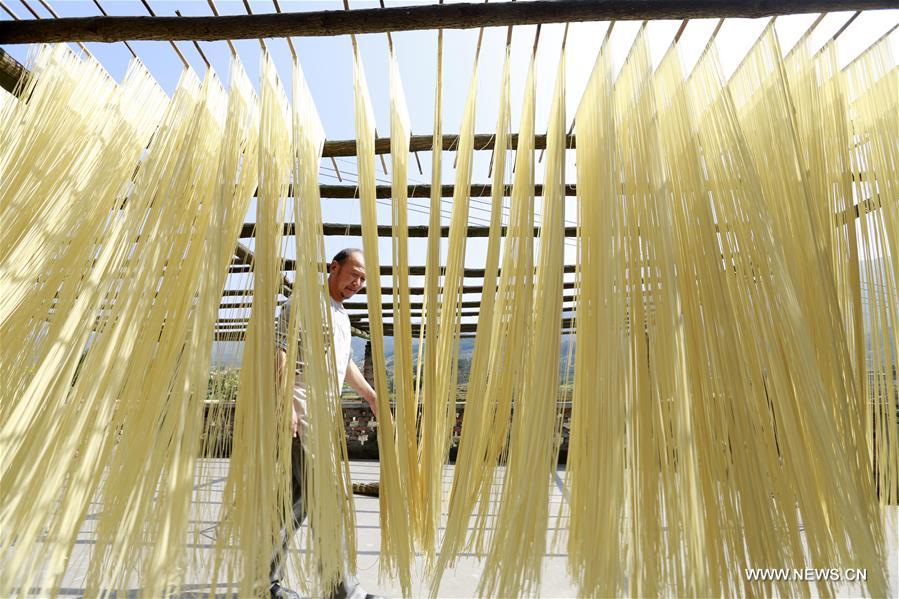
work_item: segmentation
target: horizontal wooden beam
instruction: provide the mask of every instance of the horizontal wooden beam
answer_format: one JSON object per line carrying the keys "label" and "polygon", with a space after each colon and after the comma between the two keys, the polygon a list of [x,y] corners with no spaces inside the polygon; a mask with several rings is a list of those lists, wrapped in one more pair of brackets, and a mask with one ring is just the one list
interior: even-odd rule
{"label": "horizontal wooden beam", "polygon": [[[360,196],[358,187],[353,185],[320,185],[320,196],[324,199],[358,199]],[[409,185],[407,193],[409,198],[430,198],[432,189],[430,184],[420,184],[418,185]],[[493,187],[489,184],[472,184],[469,193],[469,197],[491,197]],[[391,185],[378,185],[376,189],[376,198],[385,199],[393,197]],[[454,196],[455,186],[451,184],[441,185],[441,197],[447,198]],[[576,184],[567,184],[564,191],[565,196],[576,196]],[[543,184],[535,184],[534,191],[536,197],[543,197]],[[512,192],[512,185],[504,185],[504,196],[510,196]]]}
{"label": "horizontal wooden beam", "polygon": [[[247,326],[250,319],[247,317],[221,317],[216,322],[216,330],[220,331],[238,327],[238,325]],[[350,323],[361,330],[370,330],[370,322],[365,318],[351,316]],[[464,318],[476,317],[480,315],[480,311],[474,310],[472,311],[464,311],[459,315]],[[392,313],[385,313],[383,316],[391,321],[383,323],[385,327],[393,327],[392,317]],[[421,321],[416,322],[411,322],[412,326],[421,326]],[[564,311],[573,312],[573,308],[569,308]],[[413,314],[413,318],[418,317]]]}
{"label": "horizontal wooden beam", "polygon": [[[250,319],[247,315],[240,317],[219,317],[216,322],[216,325],[232,325],[236,323],[248,324]],[[367,313],[349,314],[350,322],[357,326],[362,326],[368,329],[368,314]],[[480,310],[462,310],[459,315],[462,317],[468,317],[479,316]],[[392,311],[386,311],[381,315],[386,319],[393,320],[393,315]],[[416,318],[421,316],[421,311],[411,313],[411,318]]]}
{"label": "horizontal wooden beam", "polygon": [[[343,307],[349,311],[362,310],[367,310],[368,303],[363,302],[351,302],[343,302]],[[480,300],[470,300],[460,302],[460,308],[480,307],[484,303]],[[410,302],[410,308],[414,310],[421,310],[424,306],[423,302]],[[576,301],[576,296],[572,295],[563,295],[563,303]],[[386,311],[392,309],[392,302],[382,302],[382,309]]]}
{"label": "horizontal wooden beam", "polygon": [[[352,302],[358,307],[354,308],[348,307],[349,302],[345,302],[344,306],[348,311],[351,322],[360,322],[368,318],[367,305],[361,302]],[[414,318],[422,318],[424,315],[423,302],[410,302],[410,316]],[[240,309],[244,310],[252,307],[252,302],[231,303],[222,303],[219,309]],[[382,305],[382,315],[385,319],[393,317],[392,303],[385,301]],[[574,309],[576,302],[576,296],[563,296],[563,308],[568,309]],[[460,308],[480,308],[483,302],[478,300],[460,302]],[[481,310],[462,310],[461,316],[474,316],[479,314]],[[230,322],[230,317],[219,317],[218,322]],[[242,320],[249,320],[246,316],[238,318]]]}
{"label": "horizontal wooden beam", "polygon": [[[484,289],[483,285],[464,285],[462,288],[462,294],[475,293],[482,293]],[[409,287],[409,295],[424,295],[425,291],[425,287]],[[389,286],[382,286],[381,289],[382,294],[387,295],[392,295],[394,287]],[[575,284],[574,280],[569,282],[563,282],[563,289],[575,289]],[[357,295],[367,295],[367,287],[364,287],[357,292]]]}
{"label": "horizontal wooden beam", "polygon": [[[224,329],[214,332],[214,341],[244,342],[247,330],[244,328],[231,330]],[[356,329],[352,333],[354,337],[359,337],[366,339],[370,339],[370,333],[368,330]],[[476,338],[475,331],[471,331],[467,330],[461,332],[458,338]],[[560,331],[562,335],[573,335],[575,332],[575,328],[563,326]],[[417,331],[413,333],[413,338],[418,338],[419,334]],[[391,329],[388,336],[392,337],[394,332]]]}
{"label": "horizontal wooden beam", "polygon": [[322,36],[438,29],[464,29],[534,24],[618,20],[729,18],[756,18],[788,14],[895,8],[895,0],[792,0],[788,3],[752,0],[538,0],[533,2],[511,3],[467,3],[364,9],[347,11],[335,10],[295,13],[192,17],[102,16],[0,22],[0,44],[48,43],[72,41],[111,42],[130,40],[212,40],[299,36]]}
{"label": "horizontal wooden beam", "polygon": [[[475,333],[477,330],[478,323],[461,323],[459,326],[459,333]],[[394,334],[394,327],[391,325],[384,325],[383,330],[383,335],[392,337]],[[411,334],[417,337],[420,333],[421,326],[413,324],[411,327]],[[562,319],[562,327],[566,329],[573,326],[573,319]]]}
{"label": "horizontal wooden beam", "polygon": [[[233,273],[248,272],[252,272],[252,264],[236,257],[229,268],[229,272]],[[466,278],[483,278],[486,274],[486,270],[482,268],[463,268],[463,276]],[[407,272],[408,276],[425,276],[427,268],[423,265],[410,265]],[[290,272],[296,272],[296,263],[294,259],[284,259],[282,265],[282,270]],[[389,276],[393,274],[394,270],[393,265],[381,265],[378,273],[382,276]],[[576,265],[569,264],[563,266],[563,272],[569,274],[576,272]],[[322,273],[327,271],[328,264],[322,263],[320,267]],[[445,275],[446,267],[440,267],[439,275]],[[497,274],[501,274],[501,269],[498,269]]]}
{"label": "horizontal wooden beam", "polygon": [[[362,237],[361,224],[323,223],[323,232],[324,236],[337,236]],[[408,227],[408,237],[413,238],[427,238],[430,228],[426,225],[414,225]],[[467,231],[467,237],[489,237],[489,227],[470,225]],[[240,233],[240,239],[247,239],[255,237],[255,223],[243,223]],[[856,205],[841,214],[841,218],[845,220],[858,217],[860,207]],[[392,237],[392,225],[378,225],[378,237]],[[577,226],[566,226],[565,231],[565,238],[577,238]],[[863,203],[866,213],[880,208],[880,205],[868,200]],[[293,223],[285,223],[282,235],[293,236]],[[566,195],[575,195],[575,185],[566,185]],[[440,233],[441,237],[448,237],[449,226],[443,226]],[[501,235],[506,236],[507,228],[503,226]],[[534,234],[539,234],[539,227],[535,227]],[[378,186],[383,188],[389,192],[389,186]],[[351,186],[332,186],[346,188]]]}
{"label": "horizontal wooden beam", "polygon": [[[320,198],[327,199],[359,200],[360,196],[359,187],[354,185],[344,185],[322,184],[319,188]],[[430,198],[432,187],[429,183],[407,186],[407,193],[409,198]],[[488,184],[472,184],[469,193],[469,198],[488,198],[492,196],[492,186]],[[376,199],[388,199],[393,197],[391,185],[377,185],[376,190]],[[455,188],[453,184],[441,184],[440,197],[445,198],[450,198],[454,196]],[[577,193],[575,184],[566,184],[563,194],[568,197],[575,197]],[[534,197],[543,197],[543,184],[534,184]],[[505,185],[503,193],[506,198],[512,195],[512,185]],[[289,186],[286,197],[293,197],[293,187]]]}
{"label": "horizontal wooden beam", "polygon": [[[326,223],[323,226],[323,235],[328,236],[362,237],[361,224],[348,224]],[[430,227],[426,225],[414,225],[408,227],[408,237],[413,238],[427,238]],[[489,226],[468,226],[466,234],[468,238],[489,237]],[[240,232],[240,239],[247,239],[255,237],[256,223],[245,223]],[[392,225],[378,225],[378,237],[392,237]],[[294,233],[294,227],[292,223],[285,223],[283,230],[283,235],[291,237]],[[576,237],[577,226],[565,227],[565,236],[572,238]],[[448,237],[449,231],[449,226],[442,226],[440,233],[441,237]],[[506,235],[507,229],[503,226],[501,234]],[[539,234],[539,227],[535,227],[534,234]]]}
{"label": "horizontal wooden beam", "polygon": [[[368,327],[369,319],[367,312],[349,313],[350,320],[358,326]],[[470,317],[479,316],[482,311],[478,309],[469,309],[459,311],[459,317]],[[419,309],[410,311],[410,318],[417,319],[421,319],[424,314],[423,310]],[[391,320],[395,317],[392,310],[385,310],[382,314],[382,319]]]}
{"label": "horizontal wooden beam", "polygon": [[[478,322],[473,322],[471,323],[460,323],[460,333],[473,333],[477,331]],[[574,318],[563,318],[561,322],[563,329],[568,329],[574,326]],[[383,327],[383,334],[386,336],[393,336],[394,330],[394,326],[391,324],[385,324]],[[417,336],[420,333],[421,325],[417,324],[412,324],[412,334]],[[361,330],[371,330],[367,327],[360,327]]]}
{"label": "horizontal wooden beam", "polygon": [[[242,302],[222,302],[219,309],[242,309],[251,308],[253,304],[251,300]],[[358,311],[367,311],[369,305],[365,302],[351,302],[343,302],[343,307],[351,313]],[[483,303],[481,300],[466,300],[459,303],[460,308],[468,308],[481,307]],[[414,311],[421,311],[424,307],[424,303],[420,301],[409,303],[410,308]],[[576,295],[563,295],[563,305],[569,303],[574,303],[577,299]],[[382,302],[381,306],[385,314],[389,313],[393,306],[392,302]],[[281,300],[278,305],[283,304],[285,300]],[[252,296],[248,299],[252,300]]]}
{"label": "horizontal wooden beam", "polygon": [[[238,242],[235,247],[233,260],[242,264],[247,265],[252,264],[254,260],[254,253],[246,246]],[[282,279],[280,292],[285,295],[289,295],[292,290],[292,284],[283,272],[281,273]]]}
{"label": "horizontal wooden beam", "polygon": [[[225,289],[222,294],[223,297],[238,297],[251,298],[253,294],[253,289]],[[462,288],[462,293],[482,293],[484,289],[483,285],[464,285]],[[424,295],[425,287],[409,287],[409,295]],[[393,287],[389,286],[381,286],[381,293],[385,295],[393,295]],[[575,289],[575,281],[567,281],[563,283],[563,289]],[[357,295],[367,295],[367,287],[364,287],[357,292]]]}
{"label": "horizontal wooden beam", "polygon": [[249,299],[247,300],[251,300],[254,293],[254,289],[251,288],[247,289],[225,289],[222,293],[222,297],[244,297]]}
{"label": "horizontal wooden beam", "polygon": [[[323,157],[349,157],[356,156],[357,150],[356,139],[325,141],[323,148]],[[409,152],[430,151],[433,147],[433,135],[412,135],[410,139]],[[495,148],[495,134],[475,134],[473,145],[474,151],[485,150],[491,150]],[[442,135],[441,144],[443,150],[452,151],[457,149],[459,136],[452,134]],[[375,154],[389,154],[391,145],[390,137],[380,137],[375,139]],[[534,142],[535,149],[546,149],[546,134],[536,134]],[[519,135],[515,133],[509,135],[508,149],[517,149]],[[570,149],[577,147],[575,135],[569,134],[566,140],[566,147]]]}
{"label": "horizontal wooden beam", "polygon": [[[240,325],[231,325],[216,329],[215,340],[240,340],[246,335],[247,327]],[[460,323],[460,333],[473,333],[477,331],[478,322],[472,323]],[[574,319],[570,318],[563,318],[561,322],[563,334],[568,331],[574,326]],[[392,324],[384,324],[382,333],[386,336],[394,336],[394,328]],[[418,336],[421,329],[421,324],[411,324],[411,335]],[[365,328],[359,328],[360,331],[367,333],[370,329]]]}
{"label": "horizontal wooden beam", "polygon": [[[366,315],[351,315],[350,320],[353,325],[363,329],[370,329],[370,322]],[[464,310],[459,313],[460,318],[470,318],[480,316],[480,310]],[[394,316],[392,312],[387,312],[382,315],[384,321],[383,325],[392,325],[394,321]],[[413,313],[410,318],[415,319],[411,324],[421,324],[421,313]],[[573,307],[563,307],[563,312],[569,312],[573,313],[575,311]],[[218,323],[226,322],[227,319],[219,319]]]}
{"label": "horizontal wooden beam", "polygon": [[26,68],[14,58],[0,47],[0,87],[11,93],[16,93],[19,81],[23,79],[28,72]]}
{"label": "horizontal wooden beam", "polygon": [[[238,302],[224,302],[220,303],[219,310],[226,309],[248,309],[253,307],[252,297],[248,297],[250,301]],[[280,300],[276,303],[279,306],[286,302],[286,300]]]}

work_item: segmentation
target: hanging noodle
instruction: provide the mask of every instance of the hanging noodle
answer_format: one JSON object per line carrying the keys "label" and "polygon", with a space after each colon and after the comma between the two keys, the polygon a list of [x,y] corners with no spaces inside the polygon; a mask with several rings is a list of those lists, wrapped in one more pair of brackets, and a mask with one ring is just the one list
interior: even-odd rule
{"label": "hanging noodle", "polygon": [[468,230],[476,105],[480,44],[483,34],[481,29],[459,131],[452,212],[449,229],[445,276],[443,282],[437,333],[436,371],[429,374],[435,378],[436,395],[430,398],[434,405],[434,430],[430,432],[429,462],[424,466],[431,469],[429,480],[431,487],[424,492],[436,494],[442,501],[443,491],[442,471],[447,459],[455,419],[457,395],[460,317],[466,245]]}
{"label": "hanging noodle", "polygon": [[[899,501],[899,391],[895,375],[899,356],[899,256],[896,245],[899,238],[899,178],[896,170],[898,127],[895,116],[898,108],[899,74],[887,37],[875,44],[841,74],[850,116],[850,161],[855,203],[847,208],[850,218],[859,215],[854,225],[860,250],[860,278],[863,283],[862,309],[858,311],[868,344],[864,365],[866,389],[865,398],[871,403],[865,410],[868,452],[874,467],[875,485],[882,502],[894,505]],[[860,363],[856,372],[863,371]]]}
{"label": "hanging noodle", "polygon": [[[378,439],[381,481],[380,492],[382,548],[380,565],[383,572],[398,575],[405,596],[409,594],[411,582],[410,573],[412,554],[411,524],[408,517],[408,489],[401,485],[395,431],[386,377],[386,365],[384,352],[380,286],[376,283],[367,287],[367,296],[379,426]],[[367,268],[374,273],[380,272],[377,229],[375,175],[374,120],[358,46],[354,37],[354,77],[357,151],[362,221],[363,245]]]}
{"label": "hanging noodle", "polygon": [[[34,62],[33,77],[24,91],[30,102],[19,107],[19,118],[8,125],[0,178],[4,229],[2,279],[5,299],[2,323],[2,448],[2,507],[0,511],[0,551],[5,557],[0,574],[0,595],[9,596],[13,587],[30,587],[39,580],[41,562],[49,559],[46,581],[56,587],[112,448],[113,435],[100,434],[112,420],[125,368],[107,366],[123,348],[112,342],[104,357],[102,342],[116,333],[116,312],[125,304],[109,305],[124,277],[122,272],[148,207],[141,197],[127,188],[136,162],[167,107],[165,97],[144,68],[133,62],[120,90],[94,60],[82,61],[63,46],[43,47]],[[18,247],[42,242],[46,248],[33,247],[33,257],[44,271],[16,271]],[[166,119],[175,126],[187,120],[184,106],[171,104]],[[191,104],[198,90],[194,80],[182,99]],[[54,543],[39,542],[46,530],[52,530]],[[68,135],[56,134],[64,126]]]}
{"label": "hanging noodle", "polygon": [[559,376],[563,280],[565,141],[565,45],[560,56],[547,133],[547,161],[545,169],[542,221],[535,281],[533,322],[530,327],[530,354],[526,370],[521,373],[523,383],[515,400],[509,449],[498,516],[479,591],[486,595],[510,596],[533,592],[539,588],[542,561],[546,548],[551,473],[555,470],[556,426],[555,415],[560,383]]}
{"label": "hanging noodle", "polygon": [[421,432],[419,466],[419,484],[416,491],[419,496],[420,514],[417,525],[420,529],[420,541],[422,549],[430,557],[435,551],[437,527],[442,508],[443,458],[438,449],[440,436],[438,425],[439,417],[437,398],[440,394],[436,375],[438,350],[438,315],[441,235],[442,131],[443,32],[439,29],[437,43],[437,64],[434,115],[434,132],[432,141],[431,189],[426,261],[423,328],[424,332],[424,374],[418,378],[421,391]]}
{"label": "hanging noodle", "polygon": [[[289,397],[279,391],[276,383],[275,300],[281,287],[280,252],[285,203],[290,179],[291,159],[291,120],[288,113],[287,99],[270,56],[264,52],[262,63],[262,84],[260,104],[258,179],[255,260],[253,267],[253,304],[248,325],[234,420],[233,449],[222,501],[227,506],[216,542],[216,553],[225,553],[232,542],[236,547],[236,567],[240,582],[235,591],[242,596],[254,594],[257,581],[268,579],[271,557],[280,545],[280,530],[290,509],[290,431]],[[296,340],[288,337],[288,348],[295,348]]]}
{"label": "hanging noodle", "polygon": [[[618,192],[615,144],[615,126],[612,102],[612,72],[610,52],[605,44],[600,52],[575,118],[575,135],[583,141],[576,147],[579,233],[578,258],[582,272],[578,282],[574,384],[567,469],[569,478],[571,518],[568,547],[570,572],[584,594],[591,596],[615,596],[623,593],[625,580],[621,565],[623,561],[624,469],[624,406],[622,401],[602,401],[597,399],[619,397],[626,362],[623,294],[617,292],[624,279],[623,261],[613,258],[619,250],[621,226],[616,214]],[[593,271],[583,267],[587,264],[600,265]]]}
{"label": "hanging noodle", "polygon": [[[583,596],[790,596],[811,593],[810,583],[750,579],[746,568],[839,566],[868,570],[862,592],[888,596],[880,506],[899,499],[899,400],[896,382],[899,185],[897,174],[899,75],[886,36],[841,71],[834,41],[812,55],[807,34],[786,58],[770,23],[728,82],[713,42],[687,77],[675,46],[653,71],[644,25],[615,81],[608,44],[603,44],[576,115],[577,241],[574,380],[567,476],[569,574]],[[268,52],[262,55],[260,98],[235,59],[227,93],[210,70],[202,82],[186,69],[170,101],[137,61],[117,85],[94,59],[81,60],[61,45],[40,47],[16,96],[0,100],[0,378],[0,593],[58,594],[86,521],[95,537],[83,584],[86,596],[125,594],[137,584],[149,597],[183,593],[200,571],[211,579],[211,591],[251,597],[267,591],[270,560],[291,517],[290,375],[278,380],[274,323],[280,296],[293,295],[286,363],[295,363],[300,338],[307,356],[302,383],[309,395],[305,499],[310,517],[302,558],[292,557],[302,591],[318,595],[356,568],[350,476],[333,352],[318,171],[325,135],[299,64],[295,64],[291,109]],[[432,597],[462,550],[486,559],[480,594],[514,596],[539,593],[560,433],[565,228],[565,51],[558,63],[548,130],[540,238],[535,240],[535,45],[524,88],[507,230],[501,226],[510,128],[510,39],[501,80],[484,282],[460,444],[441,545],[443,481],[457,397],[464,269],[469,216],[480,39],[461,121],[445,276],[440,286],[443,41],[439,33],[425,294],[417,376],[413,376],[407,181],[410,130],[396,54],[390,53],[395,418],[388,383],[380,282],[375,276],[367,294],[380,430],[382,574],[398,577],[404,596],[412,595],[414,543],[422,549]],[[363,245],[370,272],[380,273],[373,117],[359,49],[354,40],[355,113]],[[194,487],[197,475],[224,479],[220,513],[196,505],[213,491]],[[214,354],[231,345],[242,349],[240,372],[221,368]],[[202,541],[193,521],[212,513],[218,524],[214,545]],[[814,591],[831,597],[838,587],[820,578]],[[289,253],[295,253],[295,282],[282,273]]]}
{"label": "hanging noodle", "polygon": [[499,112],[494,147],[496,148],[491,201],[491,215],[485,273],[478,325],[470,372],[461,433],[440,556],[434,572],[435,576],[431,592],[436,592],[442,574],[463,546],[470,518],[481,487],[488,478],[492,478],[493,468],[486,466],[482,458],[489,435],[486,429],[491,402],[485,392],[488,378],[488,361],[492,347],[491,338],[493,331],[496,286],[502,225],[502,212],[505,184],[505,171],[510,121],[509,110],[510,44],[507,44],[503,70]]}
{"label": "hanging noodle", "polygon": [[[239,60],[235,58],[231,64],[228,114],[223,131],[223,147],[232,151],[223,151],[207,250],[208,254],[206,269],[216,278],[209,283],[211,294],[205,302],[201,301],[207,312],[199,316],[195,326],[209,330],[218,344],[243,341],[242,333],[216,331],[211,324],[220,318],[220,301],[240,229],[257,185],[259,152],[258,146],[259,106],[255,92]],[[202,456],[227,455],[231,448],[223,431],[229,422],[233,423],[231,406],[237,389],[226,388],[227,370],[223,369],[213,376],[205,372],[193,382],[198,385],[210,380],[206,398],[206,415],[203,436]],[[212,574],[211,593],[215,592],[224,554],[217,552],[206,565]],[[213,460],[204,460],[197,473],[208,478],[216,475]],[[236,566],[231,560],[226,560],[225,568]],[[229,581],[236,579],[237,575],[221,576]],[[240,309],[243,317],[249,316],[245,309]],[[226,314],[234,313],[229,307]]]}
{"label": "hanging noodle", "polygon": [[[350,483],[336,366],[331,345],[330,298],[327,285],[327,273],[320,268],[325,261],[322,227],[321,204],[317,176],[324,140],[324,132],[299,63],[295,61],[293,83],[293,132],[295,197],[294,204],[297,273],[290,327],[298,329],[304,355],[303,380],[308,396],[307,408],[309,423],[303,436],[308,458],[305,462],[304,500],[309,507],[310,553],[300,569],[307,577],[320,580],[314,595],[334,588],[343,576],[344,546],[349,549],[348,561],[351,571],[355,570],[354,514],[349,508]],[[292,388],[293,382],[288,375],[282,383]],[[291,344],[289,354],[297,351],[296,344]],[[311,356],[327,356],[324,360],[311,359]],[[290,397],[290,390],[286,388],[281,391]],[[288,355],[288,365],[296,357]]]}
{"label": "hanging noodle", "polygon": [[[394,378],[397,426],[397,451],[401,486],[406,489],[413,523],[422,521],[418,514],[421,510],[420,495],[413,491],[418,488],[418,447],[416,427],[417,405],[413,384],[411,313],[409,303],[408,218],[408,189],[407,184],[409,133],[409,118],[402,86],[397,59],[391,42],[390,64],[392,189],[393,257]],[[412,525],[414,530],[421,532],[421,527]]]}

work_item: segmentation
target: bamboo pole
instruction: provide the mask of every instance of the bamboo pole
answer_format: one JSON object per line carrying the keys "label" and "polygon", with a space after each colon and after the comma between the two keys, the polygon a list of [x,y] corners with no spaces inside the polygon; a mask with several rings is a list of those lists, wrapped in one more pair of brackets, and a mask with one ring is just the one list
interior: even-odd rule
{"label": "bamboo pole", "polygon": [[211,17],[85,17],[0,23],[0,43],[47,43],[69,41],[117,42],[127,40],[211,40],[298,36],[322,36],[436,29],[459,29],[547,23],[564,23],[605,20],[692,19],[717,17],[738,18],[757,18],[788,14],[849,10],[868,10],[894,8],[893,0],[794,0],[788,3],[772,3],[753,0],[664,0],[634,2],[630,0],[538,0],[534,2],[484,4],[467,3],[337,11],[333,10],[283,14]]}
{"label": "bamboo pole", "polygon": [[[325,142],[323,150],[323,157],[348,157],[356,155],[356,140],[349,140],[334,140]],[[410,138],[409,152],[428,151],[433,148],[433,135],[415,135]],[[495,134],[475,134],[473,150],[493,150],[495,143]],[[442,136],[442,149],[448,151],[455,150],[458,143],[458,135],[447,134]],[[380,154],[390,153],[390,141],[389,137],[375,139],[375,153]],[[535,135],[535,149],[543,149],[546,145],[546,134]],[[518,134],[510,134],[509,139],[509,149],[517,148]],[[575,148],[575,135],[569,135],[566,141],[566,147]]]}

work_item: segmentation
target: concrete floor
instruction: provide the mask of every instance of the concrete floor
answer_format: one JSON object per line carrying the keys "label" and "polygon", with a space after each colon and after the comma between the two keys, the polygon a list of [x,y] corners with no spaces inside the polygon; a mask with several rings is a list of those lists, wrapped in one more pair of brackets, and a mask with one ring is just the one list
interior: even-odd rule
{"label": "concrete floor", "polygon": [[[390,597],[401,597],[399,582],[392,580],[379,580],[380,539],[378,499],[355,495],[358,579],[368,592]],[[227,474],[228,460],[208,460],[204,473],[197,478],[192,525],[195,541],[191,547],[201,555],[211,551],[215,537],[222,492]],[[549,540],[556,539],[544,561],[543,579],[539,596],[548,598],[577,597],[577,591],[567,574],[566,534],[567,517],[558,517],[563,499],[561,481],[557,477],[550,496]],[[83,526],[59,594],[63,597],[84,597],[84,578],[93,542],[95,520],[89,515]],[[454,568],[444,575],[438,597],[465,598],[477,596],[477,586],[483,566],[473,555],[461,556]],[[888,563],[891,592],[899,597],[899,507],[884,508],[885,533],[888,545]],[[206,597],[210,590],[201,565],[199,570],[188,572],[187,579],[198,581],[185,586],[183,598]],[[378,462],[353,461],[350,466],[354,483],[378,480]],[[428,596],[428,586],[424,577],[423,559],[418,558],[413,569],[413,597]],[[848,584],[837,588],[838,597],[855,597],[861,594],[860,588]],[[129,598],[141,598],[145,596],[137,580],[127,594]],[[447,486],[452,474],[451,466],[444,472]],[[809,589],[812,597],[818,595],[812,585]],[[293,578],[298,573],[288,571],[288,577]],[[30,596],[45,596],[39,590]],[[301,545],[293,551],[303,551]],[[561,470],[557,476],[565,476]]]}

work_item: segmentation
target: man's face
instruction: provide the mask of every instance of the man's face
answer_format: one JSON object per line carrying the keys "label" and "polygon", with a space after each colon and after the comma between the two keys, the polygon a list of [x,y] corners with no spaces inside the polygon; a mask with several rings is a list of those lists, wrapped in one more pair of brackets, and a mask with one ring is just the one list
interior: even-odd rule
{"label": "man's face", "polygon": [[339,303],[349,299],[354,295],[364,286],[366,279],[366,271],[363,257],[360,252],[353,252],[341,263],[334,261],[330,264],[329,283],[330,296]]}

